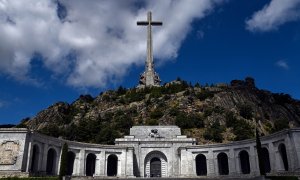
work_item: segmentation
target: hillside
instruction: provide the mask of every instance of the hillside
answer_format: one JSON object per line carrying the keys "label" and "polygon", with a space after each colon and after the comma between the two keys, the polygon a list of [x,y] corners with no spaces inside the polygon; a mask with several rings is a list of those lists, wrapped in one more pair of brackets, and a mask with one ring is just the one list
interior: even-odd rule
{"label": "hillside", "polygon": [[300,101],[292,99],[288,94],[277,94],[264,90],[258,89],[255,85],[254,79],[250,78],[243,80],[234,80],[229,84],[221,84],[208,86],[192,85],[179,79],[175,81],[168,83],[161,87],[157,87],[141,89],[125,89],[121,87],[114,91],[113,90],[102,93],[94,98],[89,95],[82,95],[77,100],[70,104],[63,102],[59,102],[38,113],[35,117],[25,119],[17,127],[26,127],[51,136],[62,137],[71,140],[86,142],[113,144],[115,138],[120,137],[129,133],[129,128],[134,125],[177,125],[182,128],[183,133],[196,138],[200,144],[219,142],[227,142],[237,140],[241,140],[254,137],[255,120],[257,121],[260,132],[265,135],[290,127],[298,127],[300,123]]}

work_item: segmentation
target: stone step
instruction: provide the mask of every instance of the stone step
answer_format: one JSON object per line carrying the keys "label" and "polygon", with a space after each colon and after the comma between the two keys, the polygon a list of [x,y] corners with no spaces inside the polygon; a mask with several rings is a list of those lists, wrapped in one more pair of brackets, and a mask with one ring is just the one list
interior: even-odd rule
{"label": "stone step", "polygon": [[[143,178],[139,177],[135,178],[126,178],[108,177],[73,177],[70,179],[75,180],[91,180],[89,179],[98,180],[174,180],[172,179],[177,180],[220,180],[218,179],[227,180],[268,180],[267,178],[260,176],[258,177],[251,177],[245,178],[247,177],[214,177],[216,178],[210,177],[204,177],[186,178]],[[65,179],[68,180],[68,178]]]}

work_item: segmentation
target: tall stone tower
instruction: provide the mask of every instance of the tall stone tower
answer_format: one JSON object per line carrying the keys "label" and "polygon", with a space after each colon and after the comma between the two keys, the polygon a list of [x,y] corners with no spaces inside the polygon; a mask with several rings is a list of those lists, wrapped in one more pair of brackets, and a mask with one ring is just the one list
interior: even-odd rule
{"label": "tall stone tower", "polygon": [[158,73],[155,72],[154,67],[153,56],[152,37],[152,26],[162,26],[162,22],[154,21],[152,21],[152,13],[150,12],[148,12],[147,17],[147,21],[138,21],[136,25],[147,26],[147,57],[146,61],[145,70],[140,76],[139,83],[138,87],[143,88],[141,87],[152,86],[160,86],[160,83],[161,81],[159,77]]}

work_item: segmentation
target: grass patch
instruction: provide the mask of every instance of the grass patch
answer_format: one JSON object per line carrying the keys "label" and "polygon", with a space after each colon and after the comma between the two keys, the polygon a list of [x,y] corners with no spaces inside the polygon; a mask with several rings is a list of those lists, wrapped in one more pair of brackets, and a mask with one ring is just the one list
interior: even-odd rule
{"label": "grass patch", "polygon": [[1,180],[59,180],[59,178],[57,177],[28,177],[24,178],[14,177],[8,177],[6,178],[1,178]]}
{"label": "grass patch", "polygon": [[298,178],[294,176],[267,176],[266,178],[273,180],[298,180]]}

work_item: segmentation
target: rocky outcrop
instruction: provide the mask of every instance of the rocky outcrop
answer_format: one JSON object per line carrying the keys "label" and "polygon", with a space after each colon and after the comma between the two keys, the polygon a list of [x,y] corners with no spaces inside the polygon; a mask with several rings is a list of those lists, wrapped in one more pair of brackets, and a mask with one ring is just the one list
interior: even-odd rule
{"label": "rocky outcrop", "polygon": [[[94,130],[95,135],[104,131],[106,127],[112,128],[117,131],[114,136],[120,136],[127,133],[127,128],[133,125],[139,125],[143,124],[150,125],[178,125],[184,130],[185,134],[198,136],[198,141],[205,143],[213,142],[215,139],[207,139],[205,135],[208,127],[215,126],[217,121],[222,128],[220,132],[224,142],[229,141],[238,136],[238,127],[230,124],[230,117],[236,122],[247,122],[252,129],[255,125],[255,121],[258,121],[260,131],[264,134],[268,134],[277,130],[283,127],[297,127],[300,123],[300,101],[292,99],[288,94],[277,94],[264,90],[257,89],[253,78],[247,78],[244,80],[234,80],[228,85],[224,84],[207,87],[193,86],[189,85],[184,81],[176,81],[176,83],[169,83],[162,87],[158,87],[141,89],[125,89],[121,87],[115,91],[107,91],[94,98],[89,95],[81,96],[71,104],[59,102],[40,112],[34,117],[24,123],[28,128],[42,132],[49,133],[49,129],[54,128],[61,130],[58,134],[68,138],[71,131],[76,127],[82,130],[82,123],[95,124],[92,129],[99,125],[99,130]],[[98,137],[103,141],[102,137]]]}

